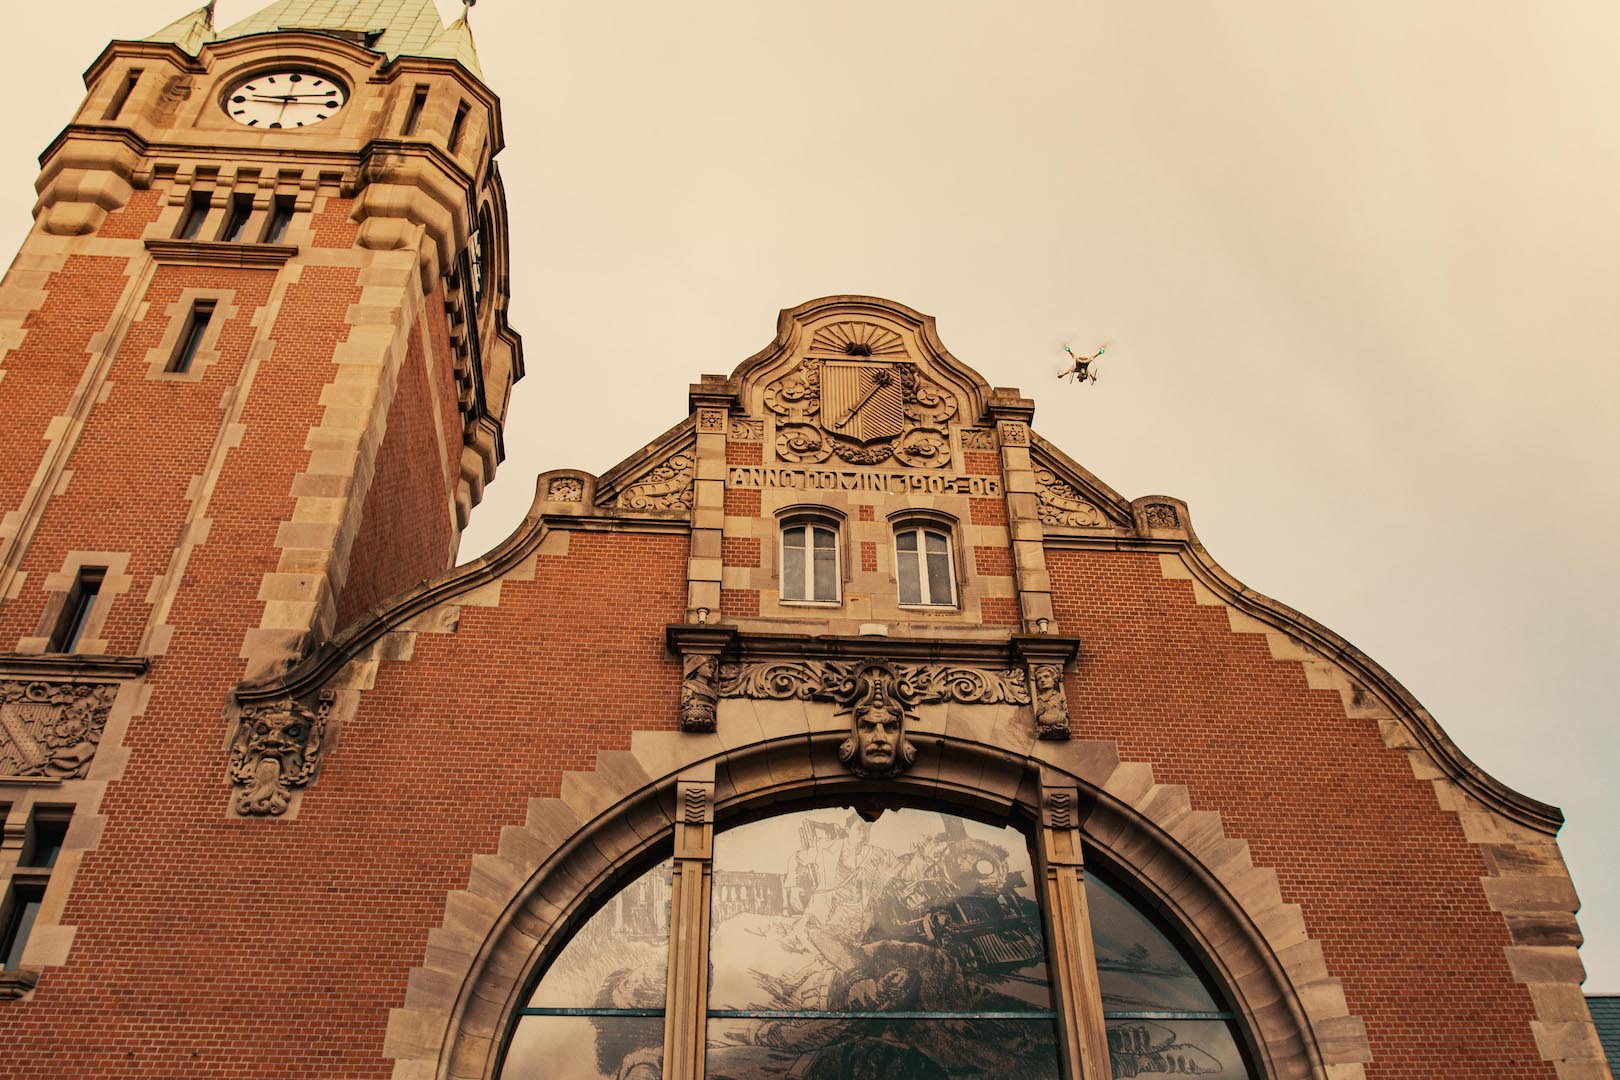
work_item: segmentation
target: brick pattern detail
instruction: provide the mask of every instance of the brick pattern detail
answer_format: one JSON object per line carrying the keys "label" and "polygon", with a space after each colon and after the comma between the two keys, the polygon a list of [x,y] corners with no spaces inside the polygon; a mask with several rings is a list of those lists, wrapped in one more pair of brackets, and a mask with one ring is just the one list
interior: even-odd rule
{"label": "brick pattern detail", "polygon": [[1022,623],[1020,606],[1017,598],[1003,597],[982,597],[980,601],[981,619],[985,624],[1018,627]]}
{"label": "brick pattern detail", "polygon": [[387,430],[377,456],[372,484],[366,495],[360,529],[351,551],[348,574],[338,599],[336,626],[341,628],[366,609],[416,581],[440,573],[451,564],[455,535],[452,505],[453,489],[435,488],[423,479],[444,472],[420,336],[414,334],[389,412]]}
{"label": "brick pattern detail", "polygon": [[1068,684],[1075,737],[1117,741],[1121,758],[1152,761],[1159,782],[1186,785],[1193,807],[1219,810],[1228,834],[1248,840],[1255,865],[1275,868],[1284,900],[1301,904],[1310,935],[1321,943],[1328,970],[1341,979],[1350,1014],[1364,1018],[1373,1054],[1367,1077],[1416,1079],[1433,1077],[1439,1054],[1456,1075],[1551,1079],[1554,1067],[1541,1059],[1528,1022],[1534,1010],[1525,987],[1514,982],[1502,952],[1510,943],[1501,915],[1491,910],[1479,883],[1488,871],[1478,848],[1466,841],[1456,815],[1441,809],[1430,783],[1415,779],[1405,753],[1385,747],[1376,720],[1348,718],[1338,691],[1310,689],[1300,663],[1273,660],[1264,635],[1233,633],[1225,607],[1198,605],[1189,582],[1165,580],[1155,554],[1048,551],[1055,613],[1061,626],[1084,640],[1080,678]]}
{"label": "brick pattern detail", "polygon": [[875,520],[875,507],[869,504],[861,504],[859,507],[859,521],[871,521]]}
{"label": "brick pattern detail", "polygon": [[1000,456],[997,452],[966,450],[963,454],[965,472],[970,475],[999,476],[1001,472]]}
{"label": "brick pattern detail", "polygon": [[757,518],[761,516],[761,493],[756,490],[728,489],[724,496],[724,514],[728,517],[740,517]]}
{"label": "brick pattern detail", "polygon": [[763,447],[761,443],[755,442],[747,442],[727,441],[726,460],[728,465],[743,466],[761,465],[763,461]]}
{"label": "brick pattern detail", "polygon": [[138,239],[144,236],[146,230],[160,215],[162,208],[161,192],[155,187],[134,191],[125,206],[108,214],[97,232],[98,237],[109,239]]}
{"label": "brick pattern detail", "polygon": [[347,249],[353,247],[358,237],[359,226],[350,218],[354,208],[354,200],[338,197],[327,197],[319,212],[311,214],[310,224],[313,229],[316,247]]}
{"label": "brick pattern detail", "polygon": [[1005,502],[1001,499],[983,498],[969,498],[970,522],[975,525],[1006,525],[1008,521]]}
{"label": "brick pattern detail", "polygon": [[760,596],[758,590],[746,589],[723,589],[721,591],[721,610],[723,615],[734,618],[749,618],[758,617],[760,609]]}
{"label": "brick pattern detail", "polygon": [[862,541],[860,547],[860,563],[862,572],[874,572],[878,570],[877,543],[870,541]]}
{"label": "brick pattern detail", "polygon": [[757,568],[761,566],[762,541],[758,538],[752,537],[724,537],[722,544],[722,565],[728,567]]}
{"label": "brick pattern detail", "polygon": [[982,576],[1013,577],[1015,570],[1011,551],[1004,547],[976,546],[973,548],[975,565],[978,574]]}

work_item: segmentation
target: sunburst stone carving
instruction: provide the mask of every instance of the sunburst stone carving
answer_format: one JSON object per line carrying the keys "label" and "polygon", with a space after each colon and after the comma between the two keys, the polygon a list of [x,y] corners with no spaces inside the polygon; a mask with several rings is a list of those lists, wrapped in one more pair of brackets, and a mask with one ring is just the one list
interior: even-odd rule
{"label": "sunburst stone carving", "polygon": [[893,331],[875,324],[860,322],[842,322],[819,328],[812,337],[810,351],[832,353],[849,356],[905,356],[906,351],[901,337]]}

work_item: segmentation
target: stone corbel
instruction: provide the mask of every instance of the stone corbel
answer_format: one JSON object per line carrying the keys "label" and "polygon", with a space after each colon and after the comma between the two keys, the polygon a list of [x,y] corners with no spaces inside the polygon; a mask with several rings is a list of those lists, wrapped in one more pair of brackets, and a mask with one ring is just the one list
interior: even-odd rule
{"label": "stone corbel", "polygon": [[1038,737],[1045,739],[1068,739],[1071,733],[1068,703],[1063,684],[1063,675],[1073,665],[1080,643],[1077,637],[1053,635],[1016,635],[1013,639],[1014,649],[1027,668],[1030,700]]}
{"label": "stone corbel", "polygon": [[313,708],[293,697],[243,708],[230,749],[229,778],[236,789],[231,802],[232,811],[243,816],[281,816],[287,812],[296,791],[307,785],[317,774],[328,740],[328,726],[335,695],[333,690],[319,691]]}
{"label": "stone corbel", "polygon": [[720,657],[734,642],[738,632],[729,628],[697,624],[670,625],[666,629],[666,640],[670,652],[682,658],[682,678],[679,717],[682,731],[699,733],[714,732],[716,723],[716,708],[720,692],[719,679]]}

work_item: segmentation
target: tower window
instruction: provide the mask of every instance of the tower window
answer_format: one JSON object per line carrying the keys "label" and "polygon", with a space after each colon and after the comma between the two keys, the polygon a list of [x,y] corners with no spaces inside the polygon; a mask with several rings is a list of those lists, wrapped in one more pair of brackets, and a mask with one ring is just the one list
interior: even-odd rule
{"label": "tower window", "polygon": [[429,87],[424,84],[419,84],[414,89],[402,131],[402,135],[408,137],[416,134],[427,100]]}
{"label": "tower window", "polygon": [[178,233],[178,238],[189,240],[197,239],[210,208],[211,200],[211,192],[194,190],[189,195]]}
{"label": "tower window", "polygon": [[913,526],[900,528],[895,535],[896,559],[900,603],[906,605],[933,606],[955,606],[954,575],[950,535],[941,529]]}
{"label": "tower window", "polygon": [[458,152],[461,139],[464,131],[465,123],[469,110],[468,104],[463,101],[458,106],[449,134],[448,147],[452,153]]}
{"label": "tower window", "polygon": [[67,829],[70,821],[71,811],[36,808],[32,816],[32,828],[27,845],[18,863],[19,867],[35,869],[48,869],[53,868],[64,846]]}
{"label": "tower window", "polygon": [[785,601],[834,602],[839,601],[839,583],[838,535],[835,529],[825,524],[800,523],[784,528],[781,535],[782,554],[781,599]]}
{"label": "tower window", "polygon": [[143,69],[131,69],[116,90],[103,116],[103,120],[108,121],[115,120],[119,116],[143,73]]}
{"label": "tower window", "polygon": [[44,890],[43,885],[31,884],[14,884],[4,912],[4,921],[0,925],[0,970],[17,971],[31,931],[42,905]]}
{"label": "tower window", "polygon": [[106,573],[106,567],[81,567],[70,590],[50,640],[48,652],[69,653],[76,649],[83,637]]}
{"label": "tower window", "polygon": [[220,237],[224,242],[237,242],[241,241],[253,208],[252,196],[248,194],[236,194],[232,198],[228,217]]}
{"label": "tower window", "polygon": [[294,215],[294,201],[291,196],[279,195],[275,197],[264,237],[264,243],[275,244],[283,242]]}
{"label": "tower window", "polygon": [[189,372],[197,356],[202,338],[212,319],[215,308],[215,300],[199,300],[194,303],[185,327],[177,344],[176,349],[165,370],[170,373],[184,373]]}

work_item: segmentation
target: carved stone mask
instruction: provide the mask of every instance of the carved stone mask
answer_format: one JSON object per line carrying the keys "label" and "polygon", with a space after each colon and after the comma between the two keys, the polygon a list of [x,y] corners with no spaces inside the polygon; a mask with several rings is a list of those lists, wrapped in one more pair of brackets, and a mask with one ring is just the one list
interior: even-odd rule
{"label": "carved stone mask", "polygon": [[897,775],[915,759],[915,751],[906,738],[905,730],[907,715],[903,705],[892,696],[893,673],[882,665],[871,665],[858,673],[853,681],[858,689],[856,699],[850,710],[852,735],[840,746],[840,759],[857,775],[867,778],[879,778]]}

